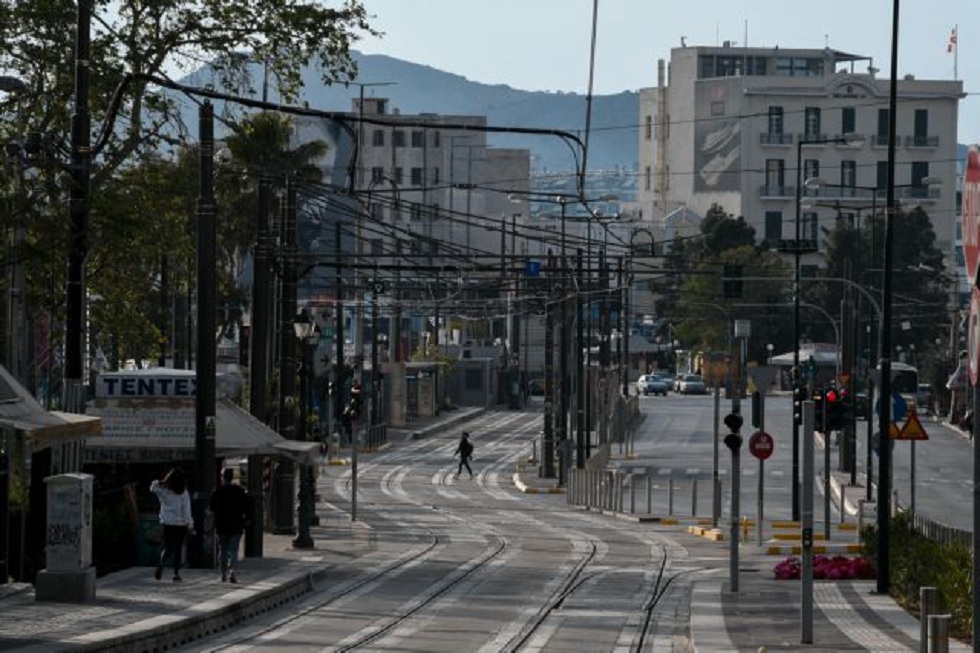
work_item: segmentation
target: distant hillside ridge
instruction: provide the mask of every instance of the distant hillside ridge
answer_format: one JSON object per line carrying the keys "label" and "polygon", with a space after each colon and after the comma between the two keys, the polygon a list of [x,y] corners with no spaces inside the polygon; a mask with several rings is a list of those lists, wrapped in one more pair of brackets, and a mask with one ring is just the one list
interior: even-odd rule
{"label": "distant hillside ridge", "polygon": [[[410,115],[429,113],[453,115],[486,115],[488,124],[497,127],[539,128],[569,131],[584,140],[587,96],[574,93],[517,90],[506,85],[493,85],[472,81],[462,76],[383,55],[369,55],[353,52],[359,68],[358,83],[363,83],[365,97],[385,97],[390,99],[389,108]],[[638,160],[638,92],[628,91],[612,95],[597,95],[593,97],[591,130],[587,165],[590,171],[617,169],[635,170]],[[494,146],[532,150],[532,170],[536,173],[572,171],[579,165],[568,146],[557,137],[499,134],[488,134],[488,142]],[[324,86],[315,68],[309,67],[303,73],[304,89],[301,99],[314,108],[329,111],[348,111],[352,109],[352,99],[359,96],[361,89],[358,84]],[[208,69],[202,69],[185,78],[184,83],[198,85],[210,83]],[[257,98],[261,94],[262,69],[257,63],[251,72]],[[189,106],[184,116],[186,124],[196,133],[197,112]],[[267,97],[274,102],[279,98],[271,79]]]}

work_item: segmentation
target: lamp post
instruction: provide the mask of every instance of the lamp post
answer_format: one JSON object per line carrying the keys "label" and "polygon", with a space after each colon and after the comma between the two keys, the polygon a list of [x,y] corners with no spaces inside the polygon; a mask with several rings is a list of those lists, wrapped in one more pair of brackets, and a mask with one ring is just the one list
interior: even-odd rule
{"label": "lamp post", "polygon": [[630,310],[631,306],[631,294],[633,274],[634,240],[638,233],[645,233],[650,237],[649,250],[649,256],[655,256],[655,240],[651,231],[645,228],[633,229],[630,237],[626,275],[624,311],[622,313],[624,317],[622,333],[624,339],[622,369],[622,393],[624,397],[629,397],[629,371],[630,367],[629,352],[629,344],[631,332],[630,324],[631,320]]}
{"label": "lamp post", "polygon": [[[795,237],[791,249],[794,254],[794,320],[793,381],[794,397],[802,379],[799,360],[800,338],[801,254],[805,251],[809,252],[816,251],[816,243],[809,243],[805,246],[801,239],[802,160],[802,148],[806,145],[842,144],[863,142],[863,136],[849,134],[838,138],[800,138],[797,143],[795,201]],[[792,520],[799,520],[800,508],[799,502],[800,456],[800,425],[794,416],[792,431]]]}
{"label": "lamp post", "polygon": [[767,355],[767,364],[771,366],[772,364],[772,359],[774,346],[771,342],[766,345]]}
{"label": "lamp post", "polygon": [[[310,391],[312,384],[314,352],[318,343],[319,335],[316,324],[308,309],[304,309],[293,322],[294,333],[301,346],[302,355],[300,373],[300,399],[299,424],[297,430],[297,440],[305,442],[309,440],[309,427]],[[300,468],[300,483],[297,536],[292,542],[293,548],[306,549],[314,548],[314,542],[310,534],[310,527],[313,521],[315,495],[313,466],[307,463]]]}

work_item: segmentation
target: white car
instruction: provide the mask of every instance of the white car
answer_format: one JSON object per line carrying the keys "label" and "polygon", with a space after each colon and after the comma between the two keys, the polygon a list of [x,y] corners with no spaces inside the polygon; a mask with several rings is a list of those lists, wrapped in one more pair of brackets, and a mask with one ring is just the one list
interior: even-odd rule
{"label": "white car", "polygon": [[699,375],[691,374],[687,374],[680,379],[678,391],[682,394],[704,394],[708,391],[703,380]]}

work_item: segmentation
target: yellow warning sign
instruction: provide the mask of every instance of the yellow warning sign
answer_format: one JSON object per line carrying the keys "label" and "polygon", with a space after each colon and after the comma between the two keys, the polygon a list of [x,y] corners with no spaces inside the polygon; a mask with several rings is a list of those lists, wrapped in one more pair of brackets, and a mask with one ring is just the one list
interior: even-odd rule
{"label": "yellow warning sign", "polygon": [[929,439],[914,409],[911,409],[907,420],[898,435],[895,439],[902,440],[927,440]]}
{"label": "yellow warning sign", "polygon": [[890,439],[894,440],[899,438],[900,434],[900,430],[896,423],[892,421],[889,426],[888,434]]}

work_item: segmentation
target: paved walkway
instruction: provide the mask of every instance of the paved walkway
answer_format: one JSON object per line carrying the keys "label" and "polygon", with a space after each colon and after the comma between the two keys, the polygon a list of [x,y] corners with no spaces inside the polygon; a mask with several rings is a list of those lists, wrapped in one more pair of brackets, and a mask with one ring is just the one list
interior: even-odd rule
{"label": "paved walkway", "polygon": [[[132,568],[99,578],[96,601],[86,604],[36,602],[31,585],[0,585],[0,651],[120,651],[172,649],[279,606],[310,590],[326,577],[326,570],[336,561],[387,555],[386,544],[372,537],[369,530],[336,514],[327,514],[311,531],[316,543],[315,550],[294,550],[289,536],[265,535],[263,559],[247,559],[241,565],[238,585],[223,583],[213,571],[189,569],[182,571],[184,582],[154,581],[151,567]],[[892,599],[874,594],[874,581],[814,583],[812,643],[803,644],[800,583],[776,580],[771,570],[777,559],[755,546],[740,548],[738,592],[731,591],[728,566],[695,584],[690,609],[690,625],[695,651],[796,651],[907,651],[917,649],[920,622],[897,606]],[[414,424],[413,428],[389,431],[389,439],[420,437],[451,428],[483,411],[459,411],[448,416]],[[561,492],[553,480],[539,479],[533,467],[516,472],[514,486],[527,493]],[[950,641],[950,651],[967,651],[968,647]],[[722,540],[709,545],[728,552],[728,543]],[[672,527],[683,533],[684,525]]]}

